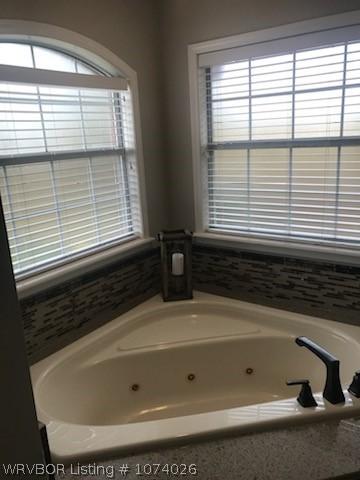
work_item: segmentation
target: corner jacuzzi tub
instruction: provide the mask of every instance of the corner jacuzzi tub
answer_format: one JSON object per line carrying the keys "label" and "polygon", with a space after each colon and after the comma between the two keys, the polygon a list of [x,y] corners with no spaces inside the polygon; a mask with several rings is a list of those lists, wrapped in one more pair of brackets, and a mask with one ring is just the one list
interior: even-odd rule
{"label": "corner jacuzzi tub", "polygon": [[[247,432],[269,427],[304,421],[311,418],[342,417],[360,414],[360,400],[349,395],[346,390],[355,371],[360,368],[360,328],[325,320],[202,293],[196,293],[193,301],[164,303],[159,296],[153,298],[33,366],[31,371],[39,420],[47,424],[49,441],[54,461],[66,463],[132,451],[160,443],[187,441],[195,437],[208,437],[231,432]],[[293,339],[301,335],[308,336],[339,358],[341,362],[341,377],[346,399],[345,405],[333,405],[323,400],[321,393],[325,380],[325,365],[309,351],[296,345]],[[285,381],[298,378],[309,378],[319,407],[303,409],[296,401],[299,387],[287,387]]]}

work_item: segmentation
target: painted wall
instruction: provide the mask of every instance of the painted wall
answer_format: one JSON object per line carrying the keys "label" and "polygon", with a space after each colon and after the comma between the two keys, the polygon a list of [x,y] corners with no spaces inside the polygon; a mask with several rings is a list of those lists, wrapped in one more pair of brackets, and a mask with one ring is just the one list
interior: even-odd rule
{"label": "painted wall", "polygon": [[78,32],[100,43],[111,50],[138,72],[141,118],[143,137],[146,183],[150,228],[151,234],[156,233],[166,225],[167,218],[166,203],[164,197],[165,188],[163,159],[162,122],[160,77],[161,79],[160,58],[159,9],[161,5],[158,0],[75,0],[0,0],[0,19],[10,19],[29,20],[52,24]]}
{"label": "painted wall", "polygon": [[194,221],[193,188],[189,99],[187,61],[187,44],[272,27],[292,22],[339,13],[360,8],[359,0],[330,1],[326,0],[303,0],[299,2],[291,0],[163,0],[163,55],[165,106],[167,177],[169,188],[170,227],[179,228],[185,227],[194,229]]}
{"label": "painted wall", "polygon": [[[19,305],[17,299],[16,290],[12,272],[11,262],[4,222],[2,207],[0,201],[0,282],[1,286],[0,295],[1,308],[0,315],[0,372],[1,386],[0,409],[0,478],[5,478],[5,473],[3,469],[3,464],[28,463],[42,463],[42,450],[36,416],[25,349],[25,345]],[[36,475],[27,475],[29,479],[36,478]],[[39,480],[45,476],[37,476]]]}

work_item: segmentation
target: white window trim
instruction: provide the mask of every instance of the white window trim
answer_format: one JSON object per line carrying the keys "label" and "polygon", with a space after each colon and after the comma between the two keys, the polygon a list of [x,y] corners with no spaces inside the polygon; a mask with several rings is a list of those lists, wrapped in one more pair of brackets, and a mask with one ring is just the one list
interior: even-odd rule
{"label": "white window trim", "polygon": [[76,73],[61,72],[41,69],[35,69],[27,67],[10,66],[6,65],[0,65],[0,75],[1,81],[19,84],[35,84],[43,86],[57,86],[84,88],[88,88],[112,90],[126,90],[128,85],[126,79],[121,77],[110,77],[95,75],[91,75]]}
{"label": "white window trim", "polygon": [[145,182],[145,175],[143,151],[140,110],[137,73],[125,62],[104,46],[93,40],[76,32],[52,25],[37,22],[17,20],[0,20],[0,41],[26,42],[49,48],[57,49],[76,57],[119,78],[113,79],[124,87],[123,80],[125,78],[131,90],[133,109],[137,166],[143,238],[131,240],[126,242],[80,258],[71,260],[66,265],[56,266],[46,272],[37,273],[26,279],[17,281],[18,293],[20,298],[34,294],[85,273],[103,266],[119,258],[120,254],[128,255],[138,251],[145,246],[147,249],[153,240],[149,235],[149,229]]}
{"label": "white window trim", "polygon": [[272,254],[280,256],[293,257],[307,259],[312,259],[318,261],[324,261],[338,264],[355,265],[360,266],[360,256],[359,251],[347,249],[308,244],[300,244],[296,242],[272,240],[268,240],[245,236],[240,236],[242,237],[206,232],[194,233],[194,243],[200,245],[204,245],[222,248],[228,248],[236,250],[256,252],[266,254]]}
{"label": "white window trim", "polygon": [[155,247],[155,241],[152,237],[143,239],[137,239],[102,250],[74,260],[72,261],[37,274],[26,279],[18,281],[16,285],[18,296],[20,300],[57,286],[65,282],[69,281],[98,269],[103,268],[119,260],[123,260],[128,257]]}
{"label": "white window trim", "polygon": [[266,29],[192,44],[188,45],[188,68],[191,130],[194,197],[195,227],[195,238],[198,243],[207,243],[216,246],[226,246],[277,254],[290,255],[342,263],[352,263],[360,265],[360,249],[358,250],[291,241],[263,239],[245,235],[233,236],[220,233],[208,232],[205,220],[206,206],[204,200],[207,196],[206,187],[203,182],[201,152],[200,108],[199,95],[199,56],[206,54],[215,54],[215,52],[244,47],[252,44],[270,41],[293,36],[312,33],[322,30],[360,25],[360,9],[336,15],[327,16]]}

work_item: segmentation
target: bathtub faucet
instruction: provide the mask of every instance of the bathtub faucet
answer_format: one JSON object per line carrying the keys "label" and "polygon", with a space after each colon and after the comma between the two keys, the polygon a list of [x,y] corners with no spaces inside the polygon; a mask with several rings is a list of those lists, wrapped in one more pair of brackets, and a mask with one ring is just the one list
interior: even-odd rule
{"label": "bathtub faucet", "polygon": [[326,381],[323,393],[323,397],[331,403],[334,404],[343,403],[345,399],[341,385],[339,371],[340,361],[335,357],[323,348],[308,338],[300,335],[295,341],[297,345],[304,346],[322,360],[326,366]]}

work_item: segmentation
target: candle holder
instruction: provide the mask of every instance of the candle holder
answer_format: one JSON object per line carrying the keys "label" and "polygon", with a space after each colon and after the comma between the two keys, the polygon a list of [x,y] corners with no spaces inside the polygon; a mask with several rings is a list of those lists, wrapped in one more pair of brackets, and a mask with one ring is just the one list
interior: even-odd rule
{"label": "candle holder", "polygon": [[173,301],[193,298],[192,289],[192,233],[187,230],[165,230],[160,232],[157,236],[161,246],[161,265],[162,295],[164,301]]}

